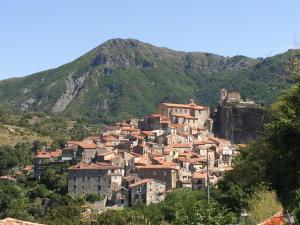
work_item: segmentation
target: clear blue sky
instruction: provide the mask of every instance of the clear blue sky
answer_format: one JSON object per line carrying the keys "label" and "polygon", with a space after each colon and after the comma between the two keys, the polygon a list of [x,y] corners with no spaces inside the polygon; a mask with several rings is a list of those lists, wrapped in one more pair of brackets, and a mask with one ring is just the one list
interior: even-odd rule
{"label": "clear blue sky", "polygon": [[295,33],[300,40],[300,0],[294,0],[144,0],[28,0],[0,0],[0,79],[16,76],[28,75],[35,72],[55,67],[71,61],[110,38],[135,38],[159,46],[167,47],[178,50],[211,52],[227,56],[239,54],[255,57],[264,57],[273,55],[293,47]]}

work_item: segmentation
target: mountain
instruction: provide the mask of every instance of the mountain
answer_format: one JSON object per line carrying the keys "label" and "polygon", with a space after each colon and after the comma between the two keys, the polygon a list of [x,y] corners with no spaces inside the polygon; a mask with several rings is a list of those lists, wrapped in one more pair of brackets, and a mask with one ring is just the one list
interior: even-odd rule
{"label": "mountain", "polygon": [[104,43],[72,62],[53,69],[37,73],[21,78],[14,78],[0,81],[0,107],[9,108],[17,112],[26,111],[41,111],[78,117],[100,118],[103,122],[135,116],[141,116],[155,111],[160,102],[186,102],[191,98],[195,98],[198,103],[208,105],[215,105],[218,100],[218,91],[222,88],[239,91],[244,98],[248,98],[268,104],[273,102],[279,94],[291,84],[290,80],[284,77],[284,64],[287,58],[300,52],[291,49],[286,53],[263,59],[254,59],[243,56],[225,57],[209,53],[176,51],[166,48],[161,48],[132,39],[113,39]]}

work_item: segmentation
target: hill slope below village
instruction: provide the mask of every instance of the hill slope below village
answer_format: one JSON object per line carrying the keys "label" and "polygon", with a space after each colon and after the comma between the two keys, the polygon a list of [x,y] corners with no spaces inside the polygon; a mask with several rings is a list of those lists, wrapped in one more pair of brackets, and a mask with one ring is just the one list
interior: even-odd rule
{"label": "hill slope below village", "polygon": [[243,56],[225,57],[208,53],[175,51],[170,49],[157,47],[132,39],[111,39],[72,62],[57,68],[41,72],[21,78],[16,78],[0,81],[0,107],[11,108],[14,112],[27,111],[41,111],[67,115],[97,118],[104,122],[131,117],[141,116],[155,111],[160,102],[186,102],[191,98],[195,98],[198,103],[212,106],[218,102],[218,91],[222,88],[240,91],[243,97],[268,104],[273,102],[282,91],[290,86],[290,81],[284,78],[284,62],[292,55],[300,53],[292,49],[286,53],[263,59],[254,59]]}

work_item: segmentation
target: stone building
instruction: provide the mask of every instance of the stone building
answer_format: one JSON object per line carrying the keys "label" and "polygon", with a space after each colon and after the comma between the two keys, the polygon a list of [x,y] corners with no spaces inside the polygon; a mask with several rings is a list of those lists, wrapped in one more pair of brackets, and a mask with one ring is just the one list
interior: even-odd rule
{"label": "stone building", "polygon": [[70,168],[69,167],[68,186],[68,193],[74,195],[78,196],[92,193],[97,194],[101,196],[104,196],[111,192],[111,188],[112,184],[114,187],[118,185],[113,184],[121,181],[120,179],[124,174],[124,167],[115,166],[105,163],[91,163],[93,164],[85,163],[80,163]]}
{"label": "stone building", "polygon": [[166,196],[166,187],[165,183],[162,182],[154,179],[142,179],[130,185],[129,186],[130,193],[131,199],[130,198],[131,204],[132,205],[134,205],[142,203],[143,204],[148,205],[152,203],[158,203],[164,201],[164,200]]}
{"label": "stone building", "polygon": [[137,166],[138,172],[138,176],[142,179],[148,178],[151,179],[155,179],[159,181],[164,182],[166,185],[166,190],[170,190],[176,188],[177,178],[178,176],[177,169],[173,167],[165,165],[148,165],[146,166]]}
{"label": "stone building", "polygon": [[219,94],[219,98],[220,104],[223,104],[224,102],[228,103],[232,103],[235,102],[240,103],[242,101],[240,93],[238,92],[233,91],[229,92],[225,89],[221,89]]}
{"label": "stone building", "polygon": [[193,125],[197,127],[204,127],[208,119],[209,119],[210,111],[208,107],[198,105],[194,103],[193,99],[191,99],[189,104],[182,104],[166,103],[162,103],[159,107],[159,114],[171,119],[174,124],[177,120],[179,124],[188,124]]}
{"label": "stone building", "polygon": [[54,168],[60,166],[58,165],[63,163],[65,162],[61,160],[62,152],[62,150],[61,149],[57,149],[54,151],[48,151],[42,150],[37,152],[34,159],[34,172],[33,174],[35,178],[40,178],[41,175],[49,168]]}
{"label": "stone building", "polygon": [[80,141],[82,142],[78,142],[78,158],[80,158],[82,162],[88,163],[92,161],[96,156],[97,150],[97,145],[91,141]]}
{"label": "stone building", "polygon": [[168,128],[170,123],[170,121],[168,117],[158,114],[152,114],[143,118],[145,119],[142,121],[140,121],[139,126],[140,129],[145,131],[160,130],[164,130]]}

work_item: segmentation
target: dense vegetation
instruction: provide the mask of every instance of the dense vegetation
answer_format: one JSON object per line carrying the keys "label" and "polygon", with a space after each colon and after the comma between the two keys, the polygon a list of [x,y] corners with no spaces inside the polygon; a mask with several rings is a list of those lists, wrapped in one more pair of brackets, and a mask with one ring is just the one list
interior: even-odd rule
{"label": "dense vegetation", "polygon": [[[295,50],[291,50],[286,53],[263,59],[253,59],[241,56],[225,57],[207,53],[193,53],[179,52],[164,48],[160,48],[131,39],[126,40],[114,39],[101,45],[74,61],[58,68],[38,73],[22,78],[9,79],[0,82],[0,105],[4,108],[10,108],[14,111],[37,111],[52,112],[57,101],[65,93],[65,97],[55,109],[62,109],[62,114],[73,117],[85,117],[103,122],[109,122],[126,118],[139,117],[155,111],[156,107],[162,102],[186,102],[193,97],[201,104],[214,105],[218,102],[218,93],[221,88],[240,91],[243,97],[268,104],[272,103],[282,91],[290,86],[291,80],[284,76],[284,63],[289,57],[300,54]],[[65,99],[71,99],[70,104]]]}

